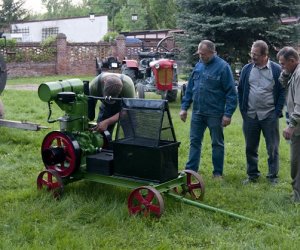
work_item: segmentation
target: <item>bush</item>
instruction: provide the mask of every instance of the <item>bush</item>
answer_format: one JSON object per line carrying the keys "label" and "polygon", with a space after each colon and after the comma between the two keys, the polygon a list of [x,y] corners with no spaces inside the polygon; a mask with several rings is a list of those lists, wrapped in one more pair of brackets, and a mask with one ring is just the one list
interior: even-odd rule
{"label": "bush", "polygon": [[[55,56],[56,51],[56,47],[54,46],[56,41],[56,36],[51,36],[41,42],[41,45],[40,50],[36,50],[36,48],[32,48],[31,50],[26,50],[18,49],[16,45],[16,41],[13,39],[7,40],[6,48],[10,53],[7,57],[7,62],[48,62],[53,60]],[[3,43],[3,48],[5,47],[4,41]],[[2,44],[0,44],[0,48],[1,46]]]}
{"label": "bush", "polygon": [[108,42],[110,42],[116,39],[116,37],[120,34],[116,32],[109,32],[107,33],[103,36],[103,41]]}

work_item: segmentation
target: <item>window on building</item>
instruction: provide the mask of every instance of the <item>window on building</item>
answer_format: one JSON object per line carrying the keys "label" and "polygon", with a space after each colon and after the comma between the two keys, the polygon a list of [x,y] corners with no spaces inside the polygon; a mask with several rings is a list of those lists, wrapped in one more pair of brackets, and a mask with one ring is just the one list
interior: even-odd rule
{"label": "window on building", "polygon": [[17,26],[13,26],[12,29],[12,33],[19,34],[29,34],[29,27],[19,28]]}
{"label": "window on building", "polygon": [[13,25],[12,27],[11,34],[12,32],[11,37],[11,38],[15,39],[17,42],[21,42],[25,40],[26,40],[27,37],[29,37],[29,27],[24,27],[20,28],[16,26],[18,25]]}
{"label": "window on building", "polygon": [[59,32],[59,28],[57,27],[49,27],[47,28],[43,28],[42,31],[42,40],[44,40],[49,37],[55,35],[57,35]]}

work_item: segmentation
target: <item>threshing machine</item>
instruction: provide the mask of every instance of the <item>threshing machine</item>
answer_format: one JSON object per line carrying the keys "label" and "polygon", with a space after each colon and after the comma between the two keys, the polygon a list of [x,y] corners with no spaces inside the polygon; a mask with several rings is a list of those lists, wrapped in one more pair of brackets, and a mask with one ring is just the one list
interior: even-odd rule
{"label": "threshing machine", "polygon": [[[60,122],[60,130],[48,133],[42,142],[41,151],[42,159],[46,169],[39,174],[37,180],[38,189],[44,188],[53,191],[55,197],[59,197],[62,193],[64,185],[79,180],[86,180],[125,187],[133,189],[128,198],[128,208],[130,214],[153,214],[159,218],[165,209],[161,193],[170,193],[181,198],[188,193],[194,198],[202,200],[204,193],[204,184],[200,175],[193,171],[186,170],[178,174],[178,148],[180,143],[176,141],[175,135],[167,100],[159,100],[127,99],[114,98],[122,107],[116,133],[116,138],[112,142],[108,133],[101,134],[91,129],[93,125],[89,118],[89,100],[96,98],[105,101],[112,101],[109,97],[101,98],[88,95],[88,82],[83,82],[77,78],[63,81],[43,83],[39,86],[38,93],[41,100],[49,104],[49,113],[48,122]],[[51,106],[53,101],[66,113],[62,116],[55,120],[51,120]]]}

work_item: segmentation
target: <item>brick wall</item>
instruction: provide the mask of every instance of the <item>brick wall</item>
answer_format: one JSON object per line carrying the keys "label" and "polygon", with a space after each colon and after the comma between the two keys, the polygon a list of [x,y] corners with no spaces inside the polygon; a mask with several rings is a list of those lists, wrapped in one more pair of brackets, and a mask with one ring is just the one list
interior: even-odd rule
{"label": "brick wall", "polygon": [[[101,59],[111,56],[117,57],[119,61],[121,61],[126,58],[131,59],[138,59],[138,51],[142,50],[141,45],[126,45],[124,36],[122,35],[118,36],[115,41],[109,43],[105,42],[91,43],[68,43],[65,34],[58,34],[55,45],[54,46],[53,59],[47,62],[35,62],[30,57],[30,55],[43,53],[40,43],[34,43],[18,44],[14,53],[6,53],[7,62],[8,76],[9,78],[16,77],[32,76],[61,75],[96,75],[96,69],[95,58],[97,57]],[[143,46],[151,51],[155,51],[157,44],[147,43]],[[17,52],[21,51],[23,56],[22,60],[17,60]]]}

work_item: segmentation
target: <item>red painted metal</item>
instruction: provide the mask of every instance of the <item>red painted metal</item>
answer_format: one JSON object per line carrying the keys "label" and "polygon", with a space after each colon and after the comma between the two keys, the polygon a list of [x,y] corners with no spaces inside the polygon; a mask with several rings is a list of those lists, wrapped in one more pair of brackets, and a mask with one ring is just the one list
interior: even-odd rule
{"label": "red painted metal", "polygon": [[150,186],[142,186],[132,191],[128,199],[128,207],[130,215],[141,214],[145,216],[153,215],[159,218],[162,214],[164,211],[164,204],[163,199],[160,193],[154,188]]}
{"label": "red painted metal", "polygon": [[138,62],[135,60],[123,60],[122,64],[123,63],[124,64],[125,63],[128,68],[138,68],[139,66]]}
{"label": "red painted metal", "polygon": [[40,173],[37,178],[37,188],[40,190],[44,188],[45,187],[47,191],[51,191],[56,199],[59,199],[61,196],[63,192],[64,187],[62,179],[58,173],[56,171],[52,170],[45,170],[41,172]]}
{"label": "red painted metal", "polygon": [[187,190],[193,198],[199,200],[203,200],[205,191],[205,186],[202,178],[197,172],[190,170],[184,170],[184,171],[187,175],[187,181],[186,186],[187,184]]}
{"label": "red painted metal", "polygon": [[[172,90],[173,80],[173,66],[175,62],[174,60],[166,59],[160,59],[150,63],[150,67],[151,67],[155,76],[157,89],[165,91],[166,90]],[[157,63],[159,66],[159,68],[154,67]]]}
{"label": "red painted metal", "polygon": [[43,158],[43,159],[46,169],[53,170],[57,171],[60,176],[62,177],[66,177],[71,175],[75,170],[77,165],[78,157],[75,156],[77,156],[75,147],[71,138],[67,135],[61,132],[57,131],[52,131],[54,132],[51,132],[45,137],[41,147],[42,155],[43,156],[43,152],[46,150],[58,148],[62,148],[64,153],[64,159],[59,162],[55,164],[50,164]]}

